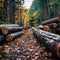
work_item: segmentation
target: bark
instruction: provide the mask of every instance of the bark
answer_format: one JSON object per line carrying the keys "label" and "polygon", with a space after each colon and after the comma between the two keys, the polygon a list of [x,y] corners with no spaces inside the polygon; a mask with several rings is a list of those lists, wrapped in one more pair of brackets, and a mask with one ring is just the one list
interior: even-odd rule
{"label": "bark", "polygon": [[33,27],[33,32],[36,37],[38,38],[39,42],[40,42],[47,48],[52,52],[56,54],[56,56],[57,54],[59,58],[60,56],[60,52],[59,54],[60,48],[60,36],[55,34],[50,33],[45,31],[34,28]]}
{"label": "bark", "polygon": [[52,23],[58,22],[59,18],[60,17],[56,17],[51,19],[50,19],[43,22],[42,25],[44,25]]}
{"label": "bark", "polygon": [[9,0],[9,6],[10,18],[9,16],[10,20],[10,23],[15,23],[15,1],[13,0]]}
{"label": "bark", "polygon": [[50,19],[50,15],[49,8],[49,0],[45,0],[41,2],[43,3],[42,4],[43,14],[43,20],[45,20]]}
{"label": "bark", "polygon": [[13,40],[17,38],[23,34],[23,32],[17,32],[15,33],[14,33],[7,35],[6,39],[8,42]]}
{"label": "bark", "polygon": [[50,29],[48,25],[44,25],[43,27],[43,25],[39,25],[38,28],[46,31],[50,31],[48,30]]}
{"label": "bark", "polygon": [[24,30],[23,29],[23,27],[3,27],[2,29],[2,33],[5,35],[16,32]]}
{"label": "bark", "polygon": [[1,24],[0,27],[6,27],[4,26],[9,27],[19,27],[19,25],[17,24]]}

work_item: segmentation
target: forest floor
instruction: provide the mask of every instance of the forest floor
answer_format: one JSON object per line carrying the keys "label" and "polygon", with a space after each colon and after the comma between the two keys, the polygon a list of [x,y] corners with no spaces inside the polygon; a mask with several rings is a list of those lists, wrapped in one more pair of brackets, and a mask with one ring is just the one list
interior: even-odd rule
{"label": "forest floor", "polygon": [[20,37],[16,39],[14,40],[16,41],[9,42],[9,43],[2,46],[0,46],[0,60],[52,60],[51,57],[52,59],[52,54],[51,53],[46,51],[44,46],[43,48],[40,44],[41,43],[38,43],[36,38],[34,37],[32,33],[32,29],[30,29],[25,31],[24,30],[24,35],[23,35]]}

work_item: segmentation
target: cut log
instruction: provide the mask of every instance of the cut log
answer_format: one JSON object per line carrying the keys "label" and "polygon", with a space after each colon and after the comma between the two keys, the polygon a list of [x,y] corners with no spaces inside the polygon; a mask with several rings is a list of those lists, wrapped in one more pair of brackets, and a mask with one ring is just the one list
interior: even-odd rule
{"label": "cut log", "polygon": [[42,24],[43,25],[47,25],[47,24],[59,22],[59,17],[54,17],[56,18],[53,18],[49,20],[44,21]]}
{"label": "cut log", "polygon": [[49,26],[45,25],[43,29],[43,30],[48,31],[50,30]]}
{"label": "cut log", "polygon": [[60,32],[60,23],[58,23],[57,26],[57,32]]}
{"label": "cut log", "polygon": [[36,37],[37,37],[40,42],[41,43],[52,52],[55,53],[60,59],[60,36],[58,35],[53,34],[45,31],[34,28],[33,27],[33,32]]}
{"label": "cut log", "polygon": [[17,38],[23,34],[23,32],[17,32],[15,33],[14,33],[7,35],[6,39],[8,42],[13,40]]}
{"label": "cut log", "polygon": [[38,28],[39,29],[43,29],[45,27],[43,25],[39,25]]}
{"label": "cut log", "polygon": [[33,31],[34,31],[40,35],[44,37],[46,37],[50,39],[52,39],[56,41],[60,41],[60,35],[59,35],[52,33],[39,29],[33,28],[32,27]]}
{"label": "cut log", "polygon": [[5,27],[19,27],[19,25],[17,24],[1,24],[0,27],[0,34],[2,34],[2,28]]}
{"label": "cut log", "polygon": [[23,27],[3,27],[2,30],[2,32],[4,35],[16,32],[24,30],[23,29]]}
{"label": "cut log", "polygon": [[55,33],[56,35],[57,29],[57,23],[52,23],[47,25],[50,27],[50,32]]}
{"label": "cut log", "polygon": [[0,27],[19,27],[19,25],[17,24],[1,24]]}
{"label": "cut log", "polygon": [[60,58],[60,43],[59,43],[56,45],[57,49],[56,47],[57,53],[57,54]]}
{"label": "cut log", "polygon": [[49,31],[50,29],[48,25],[44,25],[43,27],[43,25],[39,25],[38,28],[39,29],[46,30],[44,31]]}
{"label": "cut log", "polygon": [[58,17],[58,21],[60,22],[60,14]]}
{"label": "cut log", "polygon": [[57,23],[52,23],[47,25],[50,27],[53,28],[57,28]]}

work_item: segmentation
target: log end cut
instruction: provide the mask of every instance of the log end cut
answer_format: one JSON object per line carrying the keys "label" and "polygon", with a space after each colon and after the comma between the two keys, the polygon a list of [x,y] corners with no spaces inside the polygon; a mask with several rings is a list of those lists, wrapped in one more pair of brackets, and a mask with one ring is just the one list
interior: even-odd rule
{"label": "log end cut", "polygon": [[6,40],[9,42],[13,40],[13,35],[12,37],[9,33],[9,35],[7,35]]}
{"label": "log end cut", "polygon": [[43,30],[48,31],[49,31],[49,26],[45,25]]}
{"label": "log end cut", "polygon": [[8,32],[9,30],[5,27],[3,27],[2,29],[2,33],[5,35],[9,33]]}
{"label": "log end cut", "polygon": [[58,17],[58,22],[60,22],[60,14]]}
{"label": "log end cut", "polygon": [[57,49],[57,54],[59,58],[60,56],[60,43],[57,43],[56,47]]}
{"label": "log end cut", "polygon": [[56,28],[57,27],[57,23],[53,23],[53,28]]}

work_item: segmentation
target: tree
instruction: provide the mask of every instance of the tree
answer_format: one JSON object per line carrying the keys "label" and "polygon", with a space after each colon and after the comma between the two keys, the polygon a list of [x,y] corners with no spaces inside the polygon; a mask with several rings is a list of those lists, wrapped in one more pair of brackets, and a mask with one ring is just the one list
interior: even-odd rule
{"label": "tree", "polygon": [[4,1],[0,0],[0,23],[1,25],[4,20],[4,8],[3,10],[4,6]]}
{"label": "tree", "polygon": [[34,17],[31,17],[31,19],[29,21],[30,26],[34,26],[34,20],[35,22]]}
{"label": "tree", "polygon": [[9,8],[10,15],[9,19],[10,17],[10,23],[15,23],[15,0],[9,0],[9,4],[8,2],[9,6],[8,8]]}

